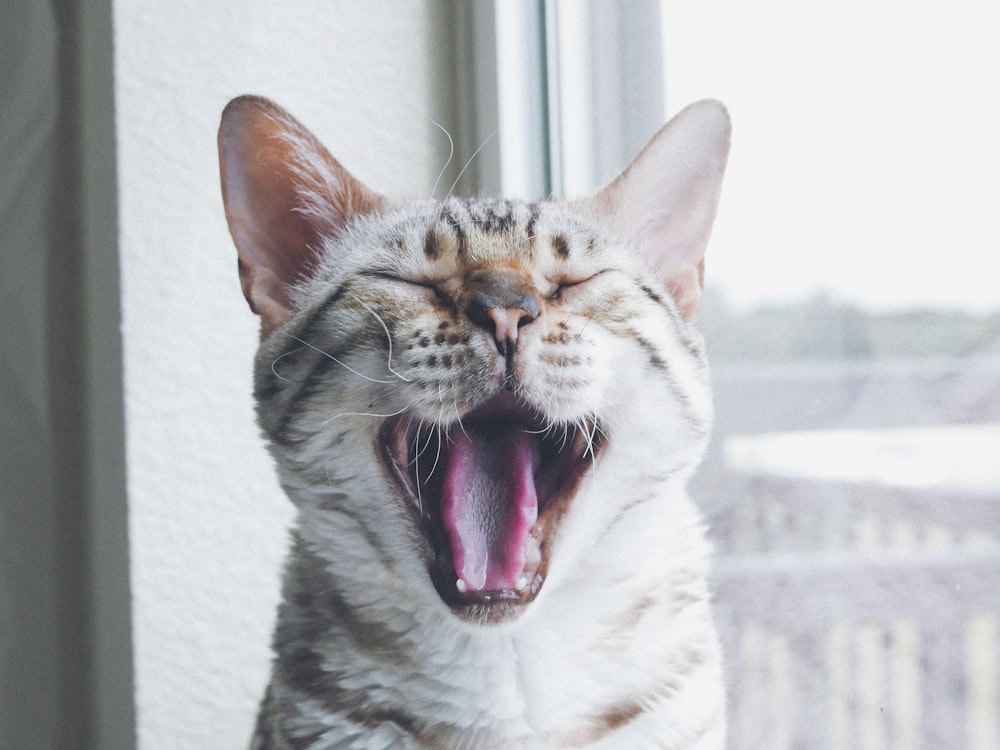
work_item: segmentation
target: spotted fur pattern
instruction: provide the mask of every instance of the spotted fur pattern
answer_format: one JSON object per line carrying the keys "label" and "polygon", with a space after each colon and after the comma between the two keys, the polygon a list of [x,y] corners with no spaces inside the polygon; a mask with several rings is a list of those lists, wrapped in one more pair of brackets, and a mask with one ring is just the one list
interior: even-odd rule
{"label": "spotted fur pattern", "polygon": [[[298,510],[274,638],[275,661],[252,745],[255,749],[524,748],[720,750],[725,724],[720,657],[706,586],[708,547],[698,512],[683,489],[709,438],[711,401],[704,347],[691,315],[691,278],[700,290],[701,245],[683,263],[666,260],[645,246],[663,227],[628,216],[635,180],[658,184],[641,166],[595,197],[569,203],[474,199],[402,202],[367,193],[290,116],[267,101],[245,97],[229,106],[220,137],[227,211],[240,254],[248,300],[262,314],[263,338],[256,360],[255,393],[259,419],[284,489]],[[536,530],[544,562],[530,599],[456,605],[431,578],[433,540],[420,527],[428,497],[404,491],[405,455],[426,454],[426,468],[446,449],[447,431],[500,392],[509,392],[541,418],[545,431],[576,435],[587,466]],[[259,187],[242,170],[239,145],[258,137],[281,140],[276,162],[287,163],[299,216],[319,216],[291,274],[245,228],[264,209],[243,207]],[[510,287],[512,278],[531,298],[531,309],[503,341],[498,320],[479,317],[472,290]],[[409,454],[393,453],[387,424],[412,441]],[[343,212],[342,222],[322,218],[324,202]],[[723,117],[721,107],[703,104],[702,120]]]}

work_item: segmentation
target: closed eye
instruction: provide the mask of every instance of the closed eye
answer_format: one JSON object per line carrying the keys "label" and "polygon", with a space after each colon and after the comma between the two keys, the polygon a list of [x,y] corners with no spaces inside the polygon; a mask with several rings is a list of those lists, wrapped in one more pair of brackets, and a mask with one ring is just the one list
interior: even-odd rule
{"label": "closed eye", "polygon": [[406,278],[386,272],[378,271],[373,271],[362,274],[366,276],[410,288],[423,290],[431,293],[440,301],[447,302],[449,299],[446,293],[441,289],[440,282],[434,279],[416,278]]}
{"label": "closed eye", "polygon": [[556,282],[552,291],[549,296],[549,301],[557,301],[561,299],[564,293],[587,284],[600,276],[609,272],[609,269],[603,269],[584,278],[575,278],[573,277],[563,278]]}

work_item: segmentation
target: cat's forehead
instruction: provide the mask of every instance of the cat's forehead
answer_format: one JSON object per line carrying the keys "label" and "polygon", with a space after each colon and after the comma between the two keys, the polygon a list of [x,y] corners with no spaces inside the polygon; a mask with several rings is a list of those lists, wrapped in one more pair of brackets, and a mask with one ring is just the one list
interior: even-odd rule
{"label": "cat's forehead", "polygon": [[446,263],[471,267],[509,261],[529,262],[536,267],[584,260],[605,242],[600,226],[565,204],[545,201],[532,203],[505,199],[453,199],[440,202],[427,202],[412,207],[410,216],[402,216],[391,233],[395,234],[397,247],[414,261],[422,263]]}

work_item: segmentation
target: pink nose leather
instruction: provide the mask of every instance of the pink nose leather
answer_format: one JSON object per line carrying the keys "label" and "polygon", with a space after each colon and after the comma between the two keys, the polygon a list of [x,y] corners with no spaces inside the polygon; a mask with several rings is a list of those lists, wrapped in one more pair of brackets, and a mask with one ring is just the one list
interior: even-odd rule
{"label": "pink nose leather", "polygon": [[487,316],[493,321],[495,338],[498,344],[509,342],[516,345],[518,333],[521,323],[529,318],[535,319],[520,308],[492,308],[487,311]]}
{"label": "pink nose leather", "polygon": [[520,328],[534,321],[541,313],[541,304],[532,284],[510,271],[486,271],[475,274],[466,284],[466,300],[465,311],[470,320],[493,335],[499,352],[508,359],[512,357],[516,348]]}

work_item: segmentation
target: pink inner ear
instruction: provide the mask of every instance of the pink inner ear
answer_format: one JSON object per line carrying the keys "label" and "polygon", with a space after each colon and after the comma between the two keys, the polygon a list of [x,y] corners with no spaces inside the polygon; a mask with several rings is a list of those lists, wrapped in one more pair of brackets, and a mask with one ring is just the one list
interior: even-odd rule
{"label": "pink inner ear", "polygon": [[687,264],[673,269],[666,279],[666,285],[682,315],[692,321],[697,315],[701,300],[703,284],[702,274],[703,266],[703,260],[697,267]]}
{"label": "pink inner ear", "polygon": [[722,179],[729,151],[730,125],[726,110],[717,102],[705,101],[692,105],[680,113],[657,133],[624,172],[601,192],[583,202],[584,209],[597,211],[641,254],[673,296],[681,312],[690,319],[696,315],[701,296],[704,256],[720,196]]}
{"label": "pink inner ear", "polygon": [[278,106],[260,97],[241,97],[232,101],[224,111],[219,133],[219,146],[223,196],[230,230],[238,250],[241,285],[251,308],[260,315],[265,334],[284,323],[292,313],[291,287],[314,269],[317,254],[323,251],[326,239],[335,235],[357,214],[375,210],[385,200],[351,176],[308,130]]}
{"label": "pink inner ear", "polygon": [[251,308],[260,315],[265,326],[270,330],[281,324],[290,313],[289,288],[311,265],[322,241],[316,226],[295,210],[296,186],[282,169],[284,157],[281,153],[262,159],[269,147],[259,150],[257,160],[240,162],[236,169],[223,171],[224,192],[231,233],[238,248],[241,285]]}

